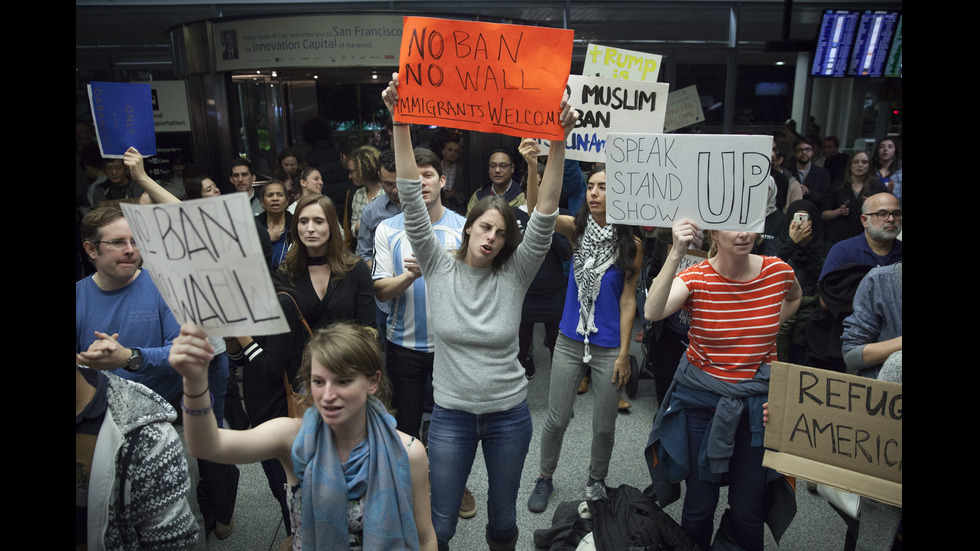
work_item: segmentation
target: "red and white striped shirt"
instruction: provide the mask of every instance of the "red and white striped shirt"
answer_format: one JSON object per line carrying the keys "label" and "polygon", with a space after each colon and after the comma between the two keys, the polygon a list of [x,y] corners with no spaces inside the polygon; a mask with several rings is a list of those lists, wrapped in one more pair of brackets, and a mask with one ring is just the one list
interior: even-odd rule
{"label": "red and white striped shirt", "polygon": [[707,260],[682,271],[678,276],[685,284],[690,294],[684,306],[690,313],[690,322],[688,358],[693,364],[718,379],[733,382],[752,378],[760,365],[777,360],[775,342],[780,323],[779,317],[783,300],[792,286],[795,275],[793,269],[779,258],[764,256],[760,275],[749,281],[741,282],[728,280],[716,272]]}

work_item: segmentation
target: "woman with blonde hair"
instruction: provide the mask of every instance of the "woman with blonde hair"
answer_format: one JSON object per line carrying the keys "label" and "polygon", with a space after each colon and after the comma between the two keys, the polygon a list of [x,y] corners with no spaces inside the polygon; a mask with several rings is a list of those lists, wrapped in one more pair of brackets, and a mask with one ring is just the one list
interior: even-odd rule
{"label": "woman with blonde hair", "polygon": [[380,151],[373,146],[365,145],[354,150],[350,157],[352,165],[351,178],[357,189],[353,197],[351,204],[350,229],[355,240],[359,229],[361,211],[368,203],[382,196],[382,184],[380,174]]}
{"label": "woman with blonde hair", "polygon": [[[659,273],[654,279],[645,302],[645,318],[658,322],[683,308],[690,313],[689,345],[654,422],[646,453],[654,487],[664,507],[677,498],[681,479],[686,487],[681,526],[705,550],[711,542],[720,486],[728,481],[728,531],[742,548],[752,551],[763,550],[763,523],[767,516],[767,486],[782,480],[779,474],[763,466],[762,406],[769,393],[769,364],[777,359],[776,338],[780,324],[797,311],[801,300],[801,288],[791,267],[778,258],[751,254],[757,234],[745,231],[710,231],[714,253],[710,258],[675,275],[678,266],[698,234],[698,225],[684,218],[673,225],[673,244]],[[782,533],[774,531],[777,540]]]}

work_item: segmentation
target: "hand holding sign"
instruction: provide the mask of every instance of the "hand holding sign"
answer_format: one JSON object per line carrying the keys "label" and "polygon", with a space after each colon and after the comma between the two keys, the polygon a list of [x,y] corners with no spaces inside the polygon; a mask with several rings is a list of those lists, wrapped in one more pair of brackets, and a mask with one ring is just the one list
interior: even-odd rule
{"label": "hand holding sign", "polygon": [[530,166],[537,166],[537,158],[541,153],[540,148],[535,140],[530,138],[524,138],[519,146],[518,151]]}
{"label": "hand holding sign", "polygon": [[684,256],[689,248],[693,246],[699,247],[703,235],[696,223],[686,218],[680,220],[672,226],[673,250],[680,256]]}
{"label": "hand holding sign", "polygon": [[390,114],[395,115],[396,107],[398,100],[398,93],[397,89],[399,84],[398,72],[394,72],[387,88],[382,93],[382,99]]}
{"label": "hand holding sign", "polygon": [[145,170],[142,156],[137,149],[133,147],[129,147],[123,155],[123,161],[125,166],[129,169],[131,178],[134,180],[139,181],[147,176]]}
{"label": "hand holding sign", "polygon": [[564,139],[567,140],[572,131],[578,123],[580,115],[578,110],[572,108],[567,93],[562,96],[560,122],[563,128],[564,134]]}

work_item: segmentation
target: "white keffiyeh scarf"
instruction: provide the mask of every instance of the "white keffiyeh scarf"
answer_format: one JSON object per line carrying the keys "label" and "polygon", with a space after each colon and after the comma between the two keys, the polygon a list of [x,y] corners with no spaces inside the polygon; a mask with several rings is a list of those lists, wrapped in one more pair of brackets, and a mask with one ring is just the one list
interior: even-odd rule
{"label": "white keffiyeh scarf", "polygon": [[580,315],[576,332],[584,337],[584,351],[583,362],[588,363],[591,359],[589,344],[589,335],[597,331],[594,318],[596,301],[600,289],[602,277],[606,271],[616,260],[613,224],[608,224],[601,228],[590,213],[582,240],[573,260],[575,281],[578,289],[578,299],[580,306]]}

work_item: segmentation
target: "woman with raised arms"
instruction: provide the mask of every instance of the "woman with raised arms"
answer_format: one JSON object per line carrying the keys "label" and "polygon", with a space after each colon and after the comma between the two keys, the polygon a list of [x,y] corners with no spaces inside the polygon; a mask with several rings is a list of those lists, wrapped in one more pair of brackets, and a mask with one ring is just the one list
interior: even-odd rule
{"label": "woman with raised arms", "polygon": [[[440,549],[446,549],[454,534],[463,491],[473,463],[478,445],[482,445],[489,480],[487,540],[491,550],[513,550],[517,543],[516,504],[522,470],[533,432],[526,398],[527,379],[517,358],[519,323],[524,296],[550,246],[559,200],[565,151],[563,140],[552,140],[549,163],[542,180],[537,211],[532,214],[522,242],[512,209],[503,199],[492,195],[481,200],[468,215],[460,248],[451,257],[433,233],[425,199],[439,193],[444,181],[433,169],[420,172],[416,164],[408,123],[394,122],[393,137],[399,194],[404,211],[406,232],[428,287],[440,290],[428,297],[435,342],[433,375],[434,403],[428,438],[431,465],[433,522]],[[390,112],[395,113],[398,97],[398,73],[381,95]],[[579,115],[563,100],[559,107],[566,138]]]}

